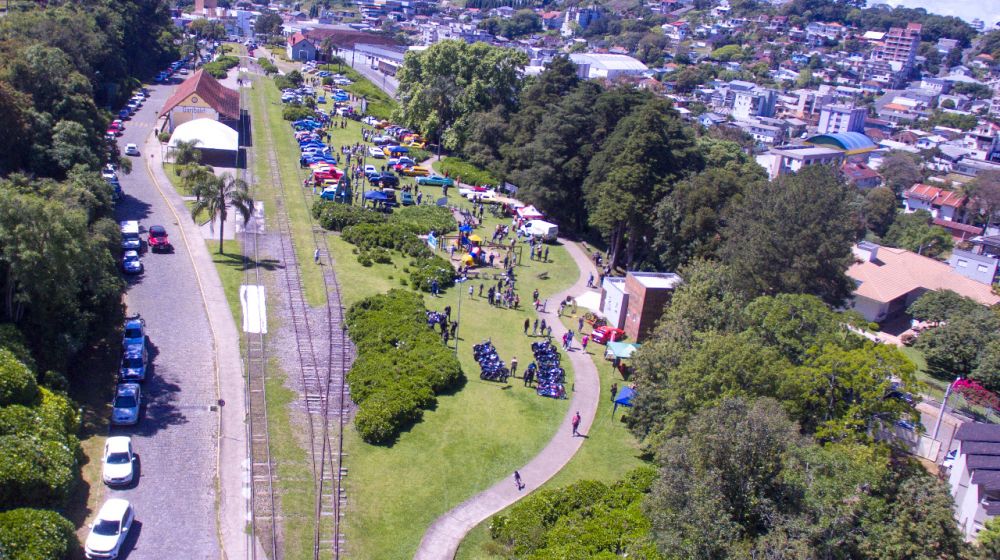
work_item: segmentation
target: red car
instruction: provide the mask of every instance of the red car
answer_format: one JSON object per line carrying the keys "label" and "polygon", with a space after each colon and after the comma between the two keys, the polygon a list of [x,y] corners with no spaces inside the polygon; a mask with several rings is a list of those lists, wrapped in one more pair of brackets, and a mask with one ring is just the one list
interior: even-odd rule
{"label": "red car", "polygon": [[620,340],[624,338],[625,334],[623,330],[605,325],[595,328],[592,334],[592,340],[597,343],[604,344],[611,342]]}
{"label": "red car", "polygon": [[149,228],[148,233],[148,246],[152,252],[162,251],[167,252],[172,249],[166,230],[163,226],[155,225]]}

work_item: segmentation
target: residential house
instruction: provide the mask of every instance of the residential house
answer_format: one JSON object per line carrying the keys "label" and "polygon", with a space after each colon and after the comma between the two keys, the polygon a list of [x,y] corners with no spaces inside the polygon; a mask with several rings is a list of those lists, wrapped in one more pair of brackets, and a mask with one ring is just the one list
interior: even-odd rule
{"label": "residential house", "polygon": [[918,210],[926,210],[935,218],[950,221],[963,221],[967,198],[959,193],[925,184],[917,183],[903,193],[905,213],[912,213]]}
{"label": "residential house", "polygon": [[287,38],[286,45],[286,52],[289,59],[301,61],[311,61],[316,59],[317,52],[317,48],[316,44],[301,32],[297,32]]}
{"label": "residential house", "polygon": [[675,22],[663,24],[661,27],[664,32],[663,34],[675,42],[685,41],[691,34],[691,29],[689,24],[684,21],[675,21]]}
{"label": "residential house", "polygon": [[987,521],[1000,514],[1000,425],[972,422],[959,426],[954,438],[959,442],[956,457],[952,466],[948,481],[951,493],[955,501],[955,517],[966,539],[973,540],[984,526]]}
{"label": "residential house", "polygon": [[883,181],[882,176],[863,162],[846,161],[841,167],[841,172],[847,181],[860,190],[865,191],[880,186]]}
{"label": "residential house", "polygon": [[987,285],[992,285],[996,276],[998,265],[998,259],[988,255],[981,255],[973,252],[957,249],[953,249],[948,260],[949,264],[955,272],[965,277]]}
{"label": "residential house", "polygon": [[903,249],[884,247],[864,240],[853,247],[855,262],[846,273],[857,285],[852,298],[851,307],[871,322],[883,322],[904,313],[911,303],[928,291],[950,290],[988,306],[1000,303],[1000,296],[995,295],[990,286],[971,279],[954,271],[950,265]]}

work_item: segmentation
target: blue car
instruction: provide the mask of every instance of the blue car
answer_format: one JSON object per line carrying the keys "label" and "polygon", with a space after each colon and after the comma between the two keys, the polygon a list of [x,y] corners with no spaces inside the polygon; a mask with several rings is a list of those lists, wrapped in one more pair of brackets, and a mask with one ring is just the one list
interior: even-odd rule
{"label": "blue car", "polygon": [[123,347],[127,347],[136,344],[145,344],[144,321],[141,317],[136,316],[126,319],[124,324],[123,343]]}
{"label": "blue car", "polygon": [[123,256],[122,266],[124,273],[132,275],[141,274],[144,270],[143,265],[138,255],[137,251],[126,251]]}
{"label": "blue car", "polygon": [[128,108],[124,108],[119,111],[118,116],[121,119],[129,119],[131,115],[131,113]]}
{"label": "blue car", "polygon": [[119,379],[121,382],[134,381],[144,381],[146,377],[147,361],[148,357],[145,342],[137,344],[131,344],[125,347],[121,363],[119,374]]}

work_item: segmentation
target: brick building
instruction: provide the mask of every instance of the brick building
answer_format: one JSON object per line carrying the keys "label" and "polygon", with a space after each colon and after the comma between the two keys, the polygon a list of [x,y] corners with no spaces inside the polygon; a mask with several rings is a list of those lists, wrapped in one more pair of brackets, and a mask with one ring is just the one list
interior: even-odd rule
{"label": "brick building", "polygon": [[639,341],[651,331],[661,316],[675,289],[682,281],[681,277],[674,273],[630,272],[624,278],[616,277],[605,278],[602,287],[600,309],[612,326],[623,329],[630,340]]}

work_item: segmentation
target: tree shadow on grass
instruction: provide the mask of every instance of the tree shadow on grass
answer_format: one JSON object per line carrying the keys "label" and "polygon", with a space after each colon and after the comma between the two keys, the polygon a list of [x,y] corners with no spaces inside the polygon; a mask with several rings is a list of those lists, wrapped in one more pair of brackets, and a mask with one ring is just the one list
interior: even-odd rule
{"label": "tree shadow on grass", "polygon": [[221,255],[216,251],[212,251],[212,259],[218,264],[241,271],[253,270],[259,268],[269,271],[279,270],[284,268],[284,264],[279,260],[270,258],[255,260],[240,254],[223,252]]}

